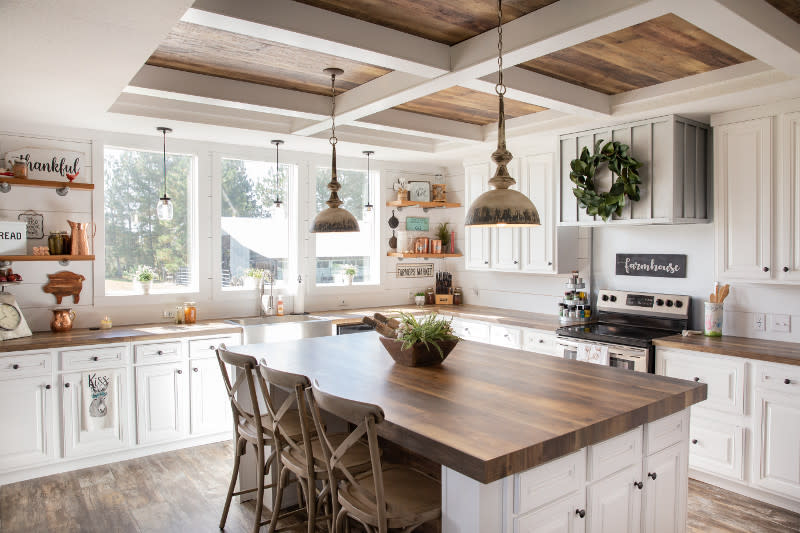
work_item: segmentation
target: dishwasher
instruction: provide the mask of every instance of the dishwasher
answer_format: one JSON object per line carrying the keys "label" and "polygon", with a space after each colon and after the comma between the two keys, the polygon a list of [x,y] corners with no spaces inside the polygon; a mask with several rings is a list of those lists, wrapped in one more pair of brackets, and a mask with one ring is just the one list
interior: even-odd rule
{"label": "dishwasher", "polygon": [[375,329],[368,324],[360,323],[358,324],[338,324],[336,327],[336,334],[339,335],[347,334],[358,333],[366,331],[372,331]]}

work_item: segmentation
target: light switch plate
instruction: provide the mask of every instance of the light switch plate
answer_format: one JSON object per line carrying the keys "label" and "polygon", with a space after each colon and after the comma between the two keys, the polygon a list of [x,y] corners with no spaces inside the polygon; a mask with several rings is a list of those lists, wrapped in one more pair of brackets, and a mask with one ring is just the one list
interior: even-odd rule
{"label": "light switch plate", "polygon": [[772,331],[779,332],[791,332],[791,315],[785,314],[772,314],[772,320],[770,328]]}
{"label": "light switch plate", "polygon": [[765,313],[753,313],[752,315],[753,319],[752,324],[752,329],[755,331],[766,331],[766,317]]}

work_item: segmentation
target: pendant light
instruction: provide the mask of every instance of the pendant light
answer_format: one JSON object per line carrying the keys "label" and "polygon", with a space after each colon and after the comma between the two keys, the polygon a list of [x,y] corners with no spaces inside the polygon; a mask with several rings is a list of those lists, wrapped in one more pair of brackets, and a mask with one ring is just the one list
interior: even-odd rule
{"label": "pendant light", "polygon": [[170,221],[173,217],[173,205],[170,198],[167,195],[167,181],[166,158],[166,134],[173,131],[172,129],[167,127],[157,127],[158,131],[162,132],[163,138],[163,164],[164,186],[164,194],[159,200],[157,206],[157,216],[159,221]]}
{"label": "pendant light", "polygon": [[282,140],[270,140],[271,144],[275,145],[276,151],[276,163],[275,182],[276,196],[274,202],[275,208],[280,209],[282,206],[282,201],[279,194],[280,188],[280,179],[279,150],[279,146],[285,142]]}
{"label": "pendant light", "polygon": [[367,212],[371,212],[373,210],[373,206],[370,201],[371,200],[370,193],[370,156],[375,152],[370,150],[366,150],[361,153],[367,156],[367,203],[363,206]]}
{"label": "pendant light", "polygon": [[504,107],[504,96],[506,89],[503,83],[502,41],[502,0],[498,0],[498,83],[495,88],[499,98],[498,142],[496,151],[492,155],[492,160],[498,165],[495,174],[488,182],[495,188],[480,195],[471,206],[465,220],[465,226],[535,226],[540,225],[540,218],[536,208],[530,199],[520,192],[509,188],[517,182],[509,174],[507,167],[513,157],[506,147]]}
{"label": "pendant light", "polygon": [[338,141],[335,135],[335,77],[343,73],[343,69],[335,68],[328,68],[323,71],[331,76],[331,118],[332,122],[330,142],[332,149],[332,157],[331,180],[327,187],[330,192],[330,196],[326,203],[328,207],[316,215],[310,230],[310,233],[356,232],[360,230],[357,220],[351,213],[340,207],[343,203],[337,194],[341,187],[337,179],[336,158],[336,145]]}

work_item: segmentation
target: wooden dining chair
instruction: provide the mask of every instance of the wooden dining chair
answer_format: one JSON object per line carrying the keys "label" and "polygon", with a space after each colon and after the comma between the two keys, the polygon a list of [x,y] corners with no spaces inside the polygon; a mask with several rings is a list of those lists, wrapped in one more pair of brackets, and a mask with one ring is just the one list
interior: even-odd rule
{"label": "wooden dining chair", "polygon": [[[254,357],[228,351],[225,345],[221,344],[217,350],[217,358],[233,414],[234,428],[234,466],[219,528],[224,529],[233,496],[257,492],[254,522],[252,532],[257,533],[261,526],[268,524],[273,519],[284,518],[274,513],[271,520],[261,521],[264,490],[276,487],[277,483],[265,484],[265,478],[270,472],[273,465],[277,465],[272,420],[269,413],[262,414],[259,402],[259,391],[264,404],[270,405],[269,393],[263,378],[257,370],[258,364]],[[253,446],[256,456],[257,478],[257,488],[234,491],[240,467],[240,460],[248,444]],[[288,434],[296,435],[301,431],[299,418],[296,412],[286,414],[283,427]],[[236,369],[237,378],[232,382],[228,370],[228,365]],[[266,447],[272,448],[271,453],[266,457]],[[250,405],[243,401],[246,397]],[[272,508],[275,509],[274,498]]]}
{"label": "wooden dining chair", "polygon": [[[280,473],[273,516],[277,513],[280,507],[284,488],[290,473],[296,476],[304,497],[308,533],[314,533],[320,521],[327,521],[331,530],[336,516],[326,510],[332,509],[330,502],[330,480],[322,445],[316,433],[321,429],[326,430],[323,420],[316,424],[309,413],[305,391],[311,386],[308,378],[302,375],[276,370],[262,364],[261,373],[267,382],[290,393],[276,411],[277,404],[268,405],[273,423],[273,433],[277,443],[276,450]],[[343,461],[354,471],[359,472],[369,468],[369,451],[367,446],[362,443],[352,447]],[[291,435],[292,426],[285,423],[287,415],[296,409],[299,414],[301,432],[297,435]],[[334,442],[341,442],[347,436],[343,434],[332,434],[329,438]],[[275,531],[276,520],[272,520],[269,532]]]}
{"label": "wooden dining chair", "polygon": [[[342,440],[333,441],[327,437],[323,428],[318,424],[317,428],[330,479],[341,478],[341,483],[330,483],[333,511],[336,515],[333,532],[340,531],[346,520],[351,518],[361,524],[368,533],[385,533],[391,529],[399,529],[405,533],[411,532],[424,523],[441,518],[441,484],[434,478],[410,466],[394,464],[382,464],[377,428],[384,420],[384,414],[380,406],[355,401],[333,395],[322,391],[316,382],[305,391],[315,424],[321,423],[321,409],[358,425]],[[371,468],[363,472],[355,472],[343,460],[354,446],[361,442],[366,434]]]}

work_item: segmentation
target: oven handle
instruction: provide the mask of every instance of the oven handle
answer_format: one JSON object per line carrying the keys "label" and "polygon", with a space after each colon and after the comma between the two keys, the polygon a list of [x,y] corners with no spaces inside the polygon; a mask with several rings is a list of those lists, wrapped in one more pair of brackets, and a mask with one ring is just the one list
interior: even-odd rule
{"label": "oven handle", "polygon": [[[648,352],[647,348],[632,347],[613,344],[600,342],[592,342],[590,341],[585,344],[593,344],[605,346],[608,346],[609,350],[609,356],[620,356],[624,357],[633,356],[647,356]],[[562,348],[577,349],[578,345],[583,343],[576,342],[565,338],[557,337],[556,344],[557,348],[561,349]]]}

